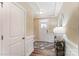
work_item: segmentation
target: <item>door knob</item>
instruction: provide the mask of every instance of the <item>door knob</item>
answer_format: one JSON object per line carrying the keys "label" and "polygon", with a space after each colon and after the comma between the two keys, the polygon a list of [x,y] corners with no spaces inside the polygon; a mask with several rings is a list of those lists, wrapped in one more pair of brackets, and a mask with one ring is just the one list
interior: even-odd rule
{"label": "door knob", "polygon": [[25,37],[22,37],[22,39],[25,39]]}
{"label": "door knob", "polygon": [[3,35],[1,35],[1,40],[3,40]]}

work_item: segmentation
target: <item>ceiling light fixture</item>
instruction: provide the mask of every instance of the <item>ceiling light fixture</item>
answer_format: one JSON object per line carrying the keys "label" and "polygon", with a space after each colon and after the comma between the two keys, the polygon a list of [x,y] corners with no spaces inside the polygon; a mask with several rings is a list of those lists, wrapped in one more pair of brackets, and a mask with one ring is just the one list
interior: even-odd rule
{"label": "ceiling light fixture", "polygon": [[43,14],[42,10],[41,12],[40,10],[40,14]]}

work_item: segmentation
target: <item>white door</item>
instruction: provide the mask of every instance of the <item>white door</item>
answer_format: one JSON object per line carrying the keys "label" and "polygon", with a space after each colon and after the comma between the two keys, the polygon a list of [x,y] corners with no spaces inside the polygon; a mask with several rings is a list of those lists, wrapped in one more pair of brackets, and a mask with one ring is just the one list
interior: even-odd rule
{"label": "white door", "polygon": [[23,40],[24,34],[24,26],[25,22],[24,24],[25,18],[24,11],[22,9],[15,5],[11,3],[4,3],[3,6],[3,46],[2,44],[3,47],[2,52],[3,54],[1,55],[13,55],[14,56],[15,55],[17,56],[20,55],[18,56],[22,55],[20,56],[24,55],[24,38]]}
{"label": "white door", "polygon": [[43,19],[39,20],[39,35],[40,41],[47,41],[48,43],[49,40],[47,27],[48,20],[46,19]]}
{"label": "white door", "polygon": [[48,30],[48,19],[40,19],[39,22],[39,35],[40,41],[45,41],[50,42],[54,42],[54,36],[52,32],[51,34]]}

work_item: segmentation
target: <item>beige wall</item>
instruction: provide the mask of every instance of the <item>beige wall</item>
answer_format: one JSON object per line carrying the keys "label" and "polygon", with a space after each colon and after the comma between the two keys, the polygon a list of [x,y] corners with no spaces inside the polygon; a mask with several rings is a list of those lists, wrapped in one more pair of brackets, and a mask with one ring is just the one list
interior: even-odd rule
{"label": "beige wall", "polygon": [[79,8],[76,8],[76,11],[75,9],[70,19],[67,24],[67,30],[66,31],[68,32],[66,32],[69,39],[76,44],[78,44],[79,34]]}
{"label": "beige wall", "polygon": [[53,18],[49,18],[48,25],[48,33],[53,33],[53,29],[57,26],[57,22],[58,22],[56,17],[51,17]]}
{"label": "beige wall", "polygon": [[33,34],[33,17],[31,9],[28,9],[27,11],[27,15],[26,26],[27,24],[26,29],[26,34],[29,35]]}
{"label": "beige wall", "polygon": [[63,5],[61,10],[60,15],[63,14],[64,16],[63,20],[62,18],[63,22],[62,24],[66,29],[66,34],[65,32],[66,36],[63,36],[65,40],[66,47],[65,51],[66,49],[65,55],[68,56],[77,56],[78,54],[78,47],[79,33],[79,3],[75,3],[74,1],[74,3],[70,2],[68,3],[64,3],[64,5]]}
{"label": "beige wall", "polygon": [[34,20],[34,29],[35,41],[38,41],[39,39],[39,20],[40,19],[36,18]]}
{"label": "beige wall", "polygon": [[63,22],[63,26],[67,27],[66,28],[66,34],[69,40],[72,42],[76,44],[78,43],[78,37],[79,39],[78,35],[79,36],[78,32],[78,28],[79,24],[78,25],[79,19],[79,10],[78,12],[79,8],[79,5],[78,7],[79,3],[74,3],[70,2],[72,3],[64,3],[64,4],[61,10],[61,14],[65,15],[64,16]]}

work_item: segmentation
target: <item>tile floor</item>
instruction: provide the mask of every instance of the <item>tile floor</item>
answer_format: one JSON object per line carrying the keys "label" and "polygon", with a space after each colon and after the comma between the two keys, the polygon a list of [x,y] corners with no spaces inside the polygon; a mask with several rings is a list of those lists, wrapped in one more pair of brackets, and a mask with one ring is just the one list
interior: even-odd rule
{"label": "tile floor", "polygon": [[34,42],[34,50],[31,55],[32,56],[55,56],[56,54],[55,55],[54,43],[41,41],[38,41]]}

